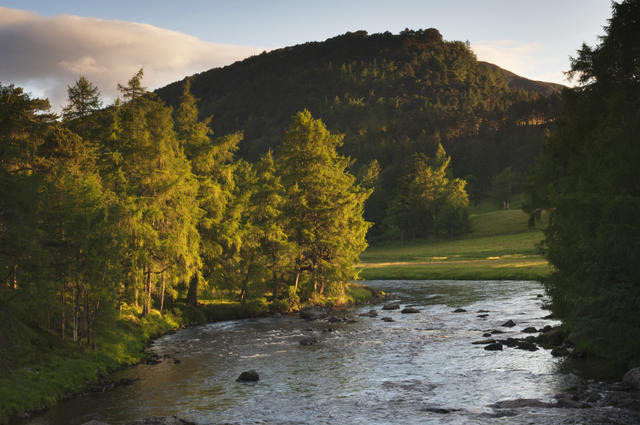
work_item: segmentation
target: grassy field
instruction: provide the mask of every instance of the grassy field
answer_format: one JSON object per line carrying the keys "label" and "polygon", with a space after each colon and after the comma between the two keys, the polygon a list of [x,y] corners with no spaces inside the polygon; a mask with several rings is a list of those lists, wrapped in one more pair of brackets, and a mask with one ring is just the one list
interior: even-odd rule
{"label": "grassy field", "polygon": [[419,240],[404,244],[396,243],[372,246],[361,255],[361,278],[368,279],[515,279],[539,280],[548,275],[552,269],[536,247],[543,238],[542,230],[528,228],[528,216],[521,210],[492,210],[483,205],[470,215],[472,230],[466,237],[453,240]]}

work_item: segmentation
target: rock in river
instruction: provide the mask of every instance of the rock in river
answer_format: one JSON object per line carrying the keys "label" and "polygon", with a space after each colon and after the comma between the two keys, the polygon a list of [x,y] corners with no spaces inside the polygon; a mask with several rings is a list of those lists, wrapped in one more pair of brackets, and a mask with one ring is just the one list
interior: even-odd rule
{"label": "rock in river", "polygon": [[524,333],[535,333],[539,331],[534,327],[528,327],[524,329],[521,331]]}
{"label": "rock in river", "polygon": [[314,336],[309,336],[301,339],[299,343],[304,346],[308,346],[317,344],[319,342],[317,338]]}
{"label": "rock in river", "polygon": [[501,326],[506,327],[512,327],[516,326],[515,322],[512,320],[508,320],[508,321],[502,324]]}
{"label": "rock in river", "polygon": [[389,304],[385,304],[382,308],[382,310],[395,310],[400,309],[400,304],[398,303],[387,303]]}
{"label": "rock in river", "polygon": [[417,309],[412,307],[407,307],[402,310],[401,313],[406,314],[413,314],[421,312]]}
{"label": "rock in river", "polygon": [[553,405],[549,403],[546,403],[540,400],[534,399],[516,399],[512,400],[506,400],[497,402],[490,406],[499,409],[509,408],[507,409],[520,408],[531,407],[546,408],[553,407]]}
{"label": "rock in river", "polygon": [[359,316],[366,317],[377,317],[378,315],[377,311],[375,310],[370,310],[369,312],[365,313],[359,314]]}
{"label": "rock in river", "polygon": [[502,351],[503,349],[503,347],[501,343],[499,342],[495,342],[497,343],[491,343],[484,347],[485,350],[492,351]]}
{"label": "rock in river", "polygon": [[453,313],[459,313],[466,312],[468,311],[463,308],[458,308],[454,310]]}
{"label": "rock in river", "polygon": [[483,340],[477,341],[472,342],[472,344],[477,345],[483,345],[492,344],[496,342],[496,340],[492,339],[487,339]]}
{"label": "rock in river", "polygon": [[631,387],[636,389],[640,389],[640,367],[637,367],[632,369],[625,373],[624,377],[623,378],[623,383]]}
{"label": "rock in river", "polygon": [[299,314],[301,318],[308,320],[316,320],[324,318],[328,315],[328,310],[324,308],[316,306],[307,307],[300,310]]}
{"label": "rock in river", "polygon": [[171,416],[169,417],[155,417],[138,420],[133,422],[127,423],[127,425],[197,425],[196,423],[184,420],[179,418],[175,416]]}
{"label": "rock in river", "polygon": [[250,371],[245,371],[240,374],[236,381],[239,382],[257,382],[259,379],[259,374],[254,370],[248,370]]}

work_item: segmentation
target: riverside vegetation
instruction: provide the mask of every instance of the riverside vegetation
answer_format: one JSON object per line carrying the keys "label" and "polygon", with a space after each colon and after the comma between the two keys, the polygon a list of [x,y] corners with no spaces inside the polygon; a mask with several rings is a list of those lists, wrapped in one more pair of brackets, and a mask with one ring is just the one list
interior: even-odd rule
{"label": "riverside vegetation", "polygon": [[[342,140],[306,111],[295,114],[276,155],[268,152],[255,165],[233,157],[242,133],[213,138],[207,121],[198,121],[195,100],[186,85],[181,104],[173,110],[143,88],[141,69],[127,84],[119,86],[125,100],[102,110],[97,88],[82,77],[69,90],[69,103],[60,122],[48,110],[48,100],[33,99],[15,86],[0,86],[0,262],[6,278],[0,287],[1,348],[0,367],[0,423],[25,410],[45,407],[114,367],[138,361],[145,343],[154,335],[190,323],[250,316],[270,311],[287,311],[309,302],[343,304],[371,296],[371,292],[348,282],[356,278],[355,261],[366,246],[365,235],[370,224],[363,219],[363,206],[371,191],[359,185],[347,169],[350,160],[336,151]],[[203,294],[232,299],[236,304],[200,303]]]}
{"label": "riverside vegetation", "polygon": [[[638,50],[640,1],[613,3],[613,16],[598,47],[583,46],[571,68],[581,85],[572,89],[529,81],[489,64],[478,62],[467,43],[444,41],[436,30],[404,31],[400,35],[351,33],[327,41],[278,50],[177,82],[153,94],[142,87],[142,69],[120,88],[124,100],[103,108],[97,87],[82,77],[69,90],[69,101],[61,120],[49,112],[48,101],[32,98],[16,86],[0,86],[0,264],[4,277],[0,287],[0,423],[23,411],[47,406],[116,366],[139,361],[141,348],[152,336],[190,323],[294,309],[305,303],[339,303],[371,296],[369,290],[346,283],[357,277],[359,255],[367,247],[366,234],[377,244],[361,257],[364,277],[461,278],[543,278],[552,299],[553,312],[564,322],[580,350],[632,366],[640,362],[638,304],[638,146]],[[533,220],[548,214],[549,225],[543,232],[523,229],[524,214],[516,210],[469,213],[468,204],[489,197],[502,204],[525,186],[529,197],[526,208]],[[542,153],[526,185],[523,175],[541,149]]]}

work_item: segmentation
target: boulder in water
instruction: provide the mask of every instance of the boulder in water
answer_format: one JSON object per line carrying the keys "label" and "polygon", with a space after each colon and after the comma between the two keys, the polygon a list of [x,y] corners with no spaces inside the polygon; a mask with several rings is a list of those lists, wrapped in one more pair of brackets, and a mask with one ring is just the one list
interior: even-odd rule
{"label": "boulder in water", "polygon": [[516,326],[516,323],[512,320],[511,319],[509,320],[501,325],[501,326],[506,327],[512,327]]}
{"label": "boulder in water", "polygon": [[401,313],[406,314],[413,314],[421,312],[417,309],[412,307],[408,307],[401,310]]}
{"label": "boulder in water", "polygon": [[314,345],[318,343],[319,342],[317,338],[314,336],[309,336],[303,338],[299,341],[300,345],[307,346]]}
{"label": "boulder in water", "polygon": [[248,370],[250,371],[245,371],[240,374],[236,381],[239,382],[257,382],[260,378],[259,379],[259,374],[254,370]]}
{"label": "boulder in water", "polygon": [[370,310],[369,312],[360,314],[359,316],[366,317],[377,317],[378,315],[377,311],[375,310]]}
{"label": "boulder in water", "polygon": [[301,318],[308,320],[318,320],[323,318],[328,315],[328,310],[324,308],[316,306],[312,306],[310,307],[306,307],[300,310],[299,314]]}
{"label": "boulder in water", "polygon": [[198,425],[193,422],[187,421],[174,416],[169,417],[155,417],[138,420],[130,422],[125,425]]}
{"label": "boulder in water", "polygon": [[501,409],[508,408],[506,409],[522,408],[531,407],[544,408],[553,407],[553,405],[542,401],[537,399],[514,399],[512,400],[508,400],[500,401],[495,403],[490,407]]}
{"label": "boulder in water", "polygon": [[463,308],[458,308],[454,310],[453,313],[460,313],[467,312],[467,310]]}
{"label": "boulder in water", "polygon": [[472,342],[472,344],[477,345],[483,345],[492,344],[496,342],[496,340],[492,339],[487,339],[483,340],[477,341]]}
{"label": "boulder in water", "polygon": [[623,383],[635,389],[640,389],[640,367],[636,367],[638,368],[629,369],[631,370],[627,371],[623,377]]}
{"label": "boulder in water", "polygon": [[382,310],[396,310],[400,309],[400,304],[398,303],[387,303],[389,304],[385,304],[382,308]]}
{"label": "boulder in water", "polygon": [[503,349],[503,347],[501,343],[499,342],[494,342],[496,343],[492,343],[485,346],[484,349],[488,351],[502,351]]}
{"label": "boulder in water", "polygon": [[524,329],[521,331],[524,333],[535,333],[539,331],[534,327],[528,327]]}
{"label": "boulder in water", "polygon": [[563,357],[569,355],[570,353],[566,347],[562,346],[560,347],[554,347],[551,351],[551,355],[554,357]]}

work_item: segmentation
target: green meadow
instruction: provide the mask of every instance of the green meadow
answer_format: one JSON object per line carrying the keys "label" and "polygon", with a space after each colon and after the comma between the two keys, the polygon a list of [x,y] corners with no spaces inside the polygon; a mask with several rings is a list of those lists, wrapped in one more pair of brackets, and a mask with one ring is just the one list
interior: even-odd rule
{"label": "green meadow", "polygon": [[484,204],[475,208],[470,216],[471,232],[463,237],[457,239],[437,240],[439,239],[417,240],[402,244],[398,242],[371,246],[361,256],[361,277],[368,280],[383,279],[416,279],[517,280],[540,280],[549,274],[552,269],[537,247],[544,237],[540,228],[531,229],[528,225],[528,215],[519,209],[506,210],[495,210]]}

